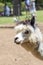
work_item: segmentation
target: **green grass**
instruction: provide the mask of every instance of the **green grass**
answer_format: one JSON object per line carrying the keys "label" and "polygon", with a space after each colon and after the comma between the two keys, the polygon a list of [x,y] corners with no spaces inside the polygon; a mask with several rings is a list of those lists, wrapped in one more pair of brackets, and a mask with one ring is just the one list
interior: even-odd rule
{"label": "green grass", "polygon": [[[15,17],[0,17],[0,24],[6,24],[10,23],[10,24],[14,23],[14,22],[13,18]],[[36,18],[37,22],[42,22],[43,24],[43,10],[39,11],[37,11],[37,17]],[[22,16],[19,17],[20,20],[25,20],[26,18],[26,12],[22,12]],[[29,18],[29,13],[28,16]]]}
{"label": "green grass", "polygon": [[43,22],[43,10],[39,11],[37,11],[37,21],[39,22]]}
{"label": "green grass", "polygon": [[0,24],[7,24],[8,23],[12,24],[13,22],[13,17],[0,17]]}
{"label": "green grass", "polygon": [[[38,12],[37,10],[36,17],[36,21],[39,22],[43,22],[43,10],[39,10]],[[26,12],[23,12],[24,16],[22,16],[22,20],[24,18],[25,20],[26,17]],[[28,17],[29,15],[30,14],[27,15]]]}

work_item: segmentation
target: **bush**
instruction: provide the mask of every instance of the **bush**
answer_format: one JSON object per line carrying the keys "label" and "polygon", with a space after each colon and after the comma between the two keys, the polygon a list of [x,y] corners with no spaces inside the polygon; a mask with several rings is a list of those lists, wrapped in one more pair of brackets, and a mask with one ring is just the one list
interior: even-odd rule
{"label": "bush", "polygon": [[21,10],[24,11],[25,9],[25,2],[22,2],[21,5]]}
{"label": "bush", "polygon": [[0,12],[4,12],[3,11],[4,4],[2,3],[0,3]]}

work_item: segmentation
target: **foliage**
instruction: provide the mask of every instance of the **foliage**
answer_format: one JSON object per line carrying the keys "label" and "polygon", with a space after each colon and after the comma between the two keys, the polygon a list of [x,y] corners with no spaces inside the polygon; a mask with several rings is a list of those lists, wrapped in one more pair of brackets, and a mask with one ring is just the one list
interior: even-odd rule
{"label": "foliage", "polygon": [[13,0],[0,0],[0,2],[11,2]]}
{"label": "foliage", "polygon": [[[36,0],[36,5],[39,5],[37,7],[38,9],[42,9],[43,7],[43,0]],[[14,0],[0,0],[0,2],[4,3],[7,2],[13,3]],[[23,7],[22,10],[24,7],[24,3],[21,4],[23,4],[22,7]],[[22,2],[26,0],[21,0]]]}
{"label": "foliage", "polygon": [[[0,0],[0,2],[12,2],[14,0]],[[36,0],[37,2],[41,4],[42,3],[43,5],[43,0]],[[20,1],[24,1],[26,0],[22,0]]]}
{"label": "foliage", "polygon": [[22,2],[21,5],[21,11],[24,11],[25,9],[25,2]]}
{"label": "foliage", "polygon": [[0,3],[0,12],[4,12],[3,11],[4,4],[2,3]]}

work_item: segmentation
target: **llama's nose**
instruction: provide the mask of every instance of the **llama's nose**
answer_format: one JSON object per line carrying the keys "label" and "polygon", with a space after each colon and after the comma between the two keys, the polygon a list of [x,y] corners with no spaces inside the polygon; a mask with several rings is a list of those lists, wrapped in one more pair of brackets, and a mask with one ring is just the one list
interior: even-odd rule
{"label": "llama's nose", "polygon": [[14,40],[15,43],[18,44],[20,43],[16,40],[20,39],[17,37],[16,37]]}
{"label": "llama's nose", "polygon": [[15,39],[15,42],[18,38],[17,36]]}

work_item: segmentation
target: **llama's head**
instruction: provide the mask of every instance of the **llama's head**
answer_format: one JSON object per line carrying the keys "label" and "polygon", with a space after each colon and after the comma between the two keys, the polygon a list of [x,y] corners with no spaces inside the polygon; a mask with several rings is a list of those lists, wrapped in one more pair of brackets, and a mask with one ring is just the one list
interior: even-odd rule
{"label": "llama's head", "polygon": [[[36,28],[34,23],[35,21],[34,17],[29,21],[27,21],[23,22],[23,21],[17,24],[15,27],[16,34],[14,38],[14,42],[18,44],[26,42],[29,42],[33,44],[33,42],[36,47],[34,47],[38,49],[36,50],[41,54],[39,55],[43,56],[43,43],[41,43],[42,39],[41,41],[42,37],[41,34],[39,30],[37,30],[37,26]],[[35,31],[36,31],[36,32],[35,33]],[[37,34],[36,35],[36,33],[37,33]]]}
{"label": "llama's head", "polygon": [[15,30],[17,33],[15,37],[14,38],[14,42],[18,43],[17,44],[26,42],[30,41],[28,42],[32,41],[29,39],[33,36],[34,37],[33,33],[34,35],[34,23],[33,22],[35,21],[34,18],[32,20],[23,22],[20,23],[15,26]]}

